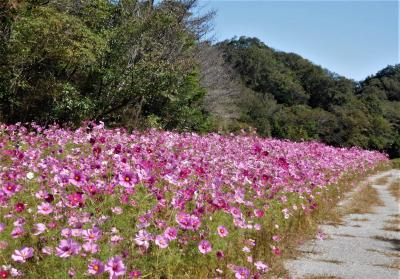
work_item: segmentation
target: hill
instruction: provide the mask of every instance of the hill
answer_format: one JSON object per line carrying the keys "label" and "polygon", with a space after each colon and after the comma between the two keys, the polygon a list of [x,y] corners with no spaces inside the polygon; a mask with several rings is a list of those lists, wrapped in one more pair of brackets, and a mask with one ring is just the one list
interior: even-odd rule
{"label": "hill", "polygon": [[[232,97],[231,111],[235,114],[221,115],[210,109],[225,124],[218,127],[229,131],[249,127],[255,127],[259,134],[298,141],[316,139],[335,146],[358,146],[368,149],[376,149],[388,152],[392,157],[399,156],[400,136],[399,118],[400,114],[400,65],[390,66],[360,82],[355,81],[331,72],[293,53],[285,53],[271,48],[256,38],[241,37],[217,43],[213,48],[215,53],[221,53],[225,64],[220,68],[225,68],[225,75],[230,72],[231,86],[220,88],[219,96],[224,96],[221,90]],[[215,85],[211,90],[209,84],[205,84],[208,89],[208,99],[213,100],[216,93]],[[213,102],[213,107],[219,107],[219,102],[226,102],[222,97]]]}

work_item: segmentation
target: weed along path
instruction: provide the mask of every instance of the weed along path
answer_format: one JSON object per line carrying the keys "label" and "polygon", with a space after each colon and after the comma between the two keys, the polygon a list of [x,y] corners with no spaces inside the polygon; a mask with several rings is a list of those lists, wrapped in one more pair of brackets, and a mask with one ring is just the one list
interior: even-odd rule
{"label": "weed along path", "polygon": [[290,260],[285,263],[286,268],[291,272],[291,278],[329,278],[396,279],[400,278],[400,212],[399,208],[400,170],[389,170],[369,177],[340,204],[340,211],[344,213],[341,224],[331,225],[323,225],[319,228],[327,237],[323,240],[314,240],[303,245],[298,248],[300,256],[295,259]]}

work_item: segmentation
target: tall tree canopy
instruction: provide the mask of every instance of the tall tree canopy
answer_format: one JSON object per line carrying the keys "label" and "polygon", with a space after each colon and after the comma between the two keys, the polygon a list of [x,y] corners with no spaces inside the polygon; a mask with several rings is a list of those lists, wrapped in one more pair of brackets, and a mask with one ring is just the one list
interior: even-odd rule
{"label": "tall tree canopy", "polygon": [[199,85],[199,71],[193,53],[197,43],[206,30],[212,13],[196,18],[191,11],[196,4],[195,0],[162,1],[155,5],[152,1],[126,0],[117,1],[99,0],[53,0],[47,1],[31,0],[29,1],[6,1],[1,16],[2,26],[1,49],[3,62],[1,66],[0,119],[5,122],[26,121],[36,121],[43,124],[55,122],[78,124],[85,119],[105,120],[109,123],[134,127],[150,124],[162,127],[200,130],[206,121],[199,105],[199,101],[205,93]]}

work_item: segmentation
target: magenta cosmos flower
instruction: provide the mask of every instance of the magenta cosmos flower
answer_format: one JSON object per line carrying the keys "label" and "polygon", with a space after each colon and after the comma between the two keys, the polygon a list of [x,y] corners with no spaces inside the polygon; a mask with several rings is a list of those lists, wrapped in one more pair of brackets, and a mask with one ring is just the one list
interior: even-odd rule
{"label": "magenta cosmos flower", "polygon": [[211,253],[212,247],[210,242],[206,240],[202,240],[202,242],[201,240],[198,246],[198,250],[199,248],[200,253],[205,254],[209,253],[210,251]]}
{"label": "magenta cosmos flower", "polygon": [[110,275],[109,279],[115,279],[119,277],[119,276],[123,276],[126,272],[126,268],[120,256],[115,256],[108,261],[106,266],[105,269]]}
{"label": "magenta cosmos flower", "polygon": [[217,230],[220,237],[226,237],[229,233],[227,229],[223,226],[218,226]]}
{"label": "magenta cosmos flower", "polygon": [[64,239],[60,241],[60,245],[56,248],[56,255],[62,258],[66,258],[71,256],[73,255],[77,255],[81,249],[81,245],[72,239],[68,239],[66,240]]}
{"label": "magenta cosmos flower", "polygon": [[118,181],[120,185],[126,188],[133,188],[133,187],[137,182],[138,184],[138,175],[133,173],[129,171],[124,171],[123,173],[119,175],[119,181]]}
{"label": "magenta cosmos flower", "polygon": [[169,241],[174,240],[177,238],[177,229],[173,227],[169,227],[165,229],[164,235]]}
{"label": "magenta cosmos flower", "polygon": [[82,205],[84,202],[83,193],[79,192],[75,192],[75,193],[67,195],[68,203],[69,206],[73,208]]}
{"label": "magenta cosmos flower", "polygon": [[34,249],[30,247],[24,247],[23,249],[19,250],[15,250],[11,257],[12,257],[13,260],[20,263],[25,263],[27,259],[33,257]]}
{"label": "magenta cosmos flower", "polygon": [[142,276],[142,274],[140,270],[134,269],[136,270],[131,271],[129,274],[129,278],[138,278]]}
{"label": "magenta cosmos flower", "polygon": [[104,271],[104,265],[101,261],[97,259],[94,259],[89,263],[88,268],[88,273],[92,275],[99,275],[103,273]]}
{"label": "magenta cosmos flower", "polygon": [[21,186],[19,186],[19,185],[9,182],[5,184],[2,189],[3,189],[3,190],[8,196],[12,196],[12,195],[20,190]]}

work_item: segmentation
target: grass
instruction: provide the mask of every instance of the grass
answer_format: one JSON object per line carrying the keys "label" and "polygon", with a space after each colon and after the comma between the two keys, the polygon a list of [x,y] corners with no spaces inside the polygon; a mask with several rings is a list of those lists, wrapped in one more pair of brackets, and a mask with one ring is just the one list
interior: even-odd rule
{"label": "grass", "polygon": [[400,200],[400,180],[395,180],[397,181],[394,181],[390,184],[388,189],[389,189],[390,192],[396,200],[398,203]]}
{"label": "grass", "polygon": [[375,236],[372,238],[378,240],[391,243],[394,247],[395,252],[396,251],[400,251],[400,239],[393,238],[381,236]]}
{"label": "grass", "polygon": [[350,220],[352,221],[361,222],[366,222],[370,220],[367,218],[354,218]]}
{"label": "grass", "polygon": [[393,159],[391,162],[392,167],[398,169],[400,169],[400,158],[396,158],[398,159]]}
{"label": "grass", "polygon": [[376,180],[375,184],[378,185],[385,185],[387,184],[390,177],[390,175],[386,175],[388,176],[384,176]]}
{"label": "grass", "polygon": [[400,258],[400,252],[389,252],[373,249],[366,249],[367,251],[372,252],[378,253],[384,255],[388,257],[395,257]]}
{"label": "grass", "polygon": [[382,200],[379,197],[378,191],[370,185],[359,188],[358,192],[354,193],[349,202],[349,203],[344,206],[344,214],[359,214],[372,213],[375,206],[383,206],[384,204]]}
{"label": "grass", "polygon": [[339,265],[344,263],[344,262],[337,260],[323,259],[317,260],[320,262],[330,263]]}
{"label": "grass", "polygon": [[378,266],[387,268],[400,270],[400,260],[396,260],[391,263],[389,264],[376,264],[373,266]]}
{"label": "grass", "polygon": [[392,219],[389,220],[384,223],[388,224],[384,226],[383,230],[396,232],[400,232],[400,217],[398,216],[392,216]]}

